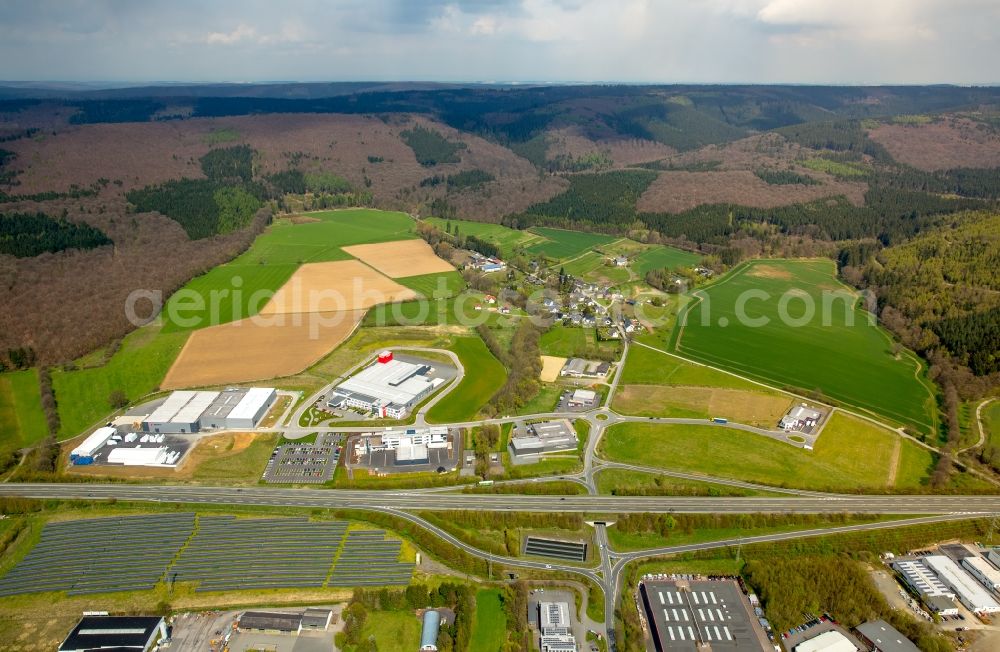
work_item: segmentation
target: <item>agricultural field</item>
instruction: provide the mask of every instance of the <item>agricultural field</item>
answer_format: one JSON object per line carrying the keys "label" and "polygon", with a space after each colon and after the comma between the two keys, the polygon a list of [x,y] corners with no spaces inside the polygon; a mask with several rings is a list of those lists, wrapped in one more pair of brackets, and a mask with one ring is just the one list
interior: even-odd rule
{"label": "agricultural field", "polygon": [[712,418],[721,416],[732,421],[764,428],[774,428],[793,403],[789,396],[763,389],[752,391],[711,387],[668,386],[656,385],[625,385],[620,387],[613,400],[613,409],[622,414],[652,417]]}
{"label": "agricultural field", "polygon": [[32,445],[45,437],[48,430],[45,415],[41,407],[37,369],[0,373],[0,447],[0,451],[14,450]]}
{"label": "agricultural field", "polygon": [[450,298],[456,295],[465,288],[465,282],[460,273],[453,269],[450,271],[413,276],[397,279],[398,283],[413,290],[428,299]]}
{"label": "agricultural field", "polygon": [[[918,359],[911,352],[901,349],[896,352],[888,333],[869,321],[869,314],[861,308],[860,299],[834,278],[834,262],[825,260],[793,261],[770,260],[747,263],[719,281],[695,294],[696,298],[681,315],[674,337],[676,351],[688,357],[780,387],[793,387],[803,391],[818,390],[827,397],[924,432],[933,432],[936,416],[935,394]],[[740,306],[744,309],[742,321],[738,316]],[[811,315],[806,306],[813,306]]]}
{"label": "agricultural field", "polygon": [[531,227],[530,232],[545,238],[546,242],[534,243],[527,247],[526,252],[533,255],[542,255],[552,259],[563,260],[573,258],[582,254],[593,248],[613,242],[619,238],[608,235],[543,227]]}
{"label": "agricultural field", "polygon": [[95,367],[72,370],[56,369],[52,371],[53,388],[57,398],[61,423],[59,433],[59,439],[73,437],[95,425],[112,411],[108,398],[113,391],[122,390],[131,403],[157,390],[162,380],[182,349],[189,334],[185,332],[162,333],[158,325],[150,325],[134,331],[125,337],[120,348],[107,362]]}
{"label": "agricultural field", "polygon": [[469,652],[495,652],[502,649],[507,636],[507,625],[503,605],[499,591],[494,589],[482,589],[476,593],[476,609],[473,621],[473,628],[469,648]]}
{"label": "agricultural field", "polygon": [[630,346],[620,381],[623,386],[634,385],[657,385],[711,387],[750,391],[759,391],[763,389],[758,385],[730,374],[715,370],[647,347],[637,343]]}
{"label": "agricultural field", "polygon": [[[413,220],[405,214],[367,209],[353,209],[312,213],[307,216],[279,219],[263,234],[257,237],[250,249],[235,259],[192,280],[168,300],[165,307],[164,333],[225,323],[254,315],[267,303],[273,293],[286,283],[301,264],[345,260],[352,258],[341,247],[365,243],[393,241],[412,237]],[[182,319],[174,319],[172,314],[179,311]]]}
{"label": "agricultural field", "polygon": [[355,245],[343,247],[344,251],[391,278],[399,278],[454,271],[454,267],[436,255],[428,243],[421,239],[410,239],[397,241]]}
{"label": "agricultural field", "polygon": [[672,247],[664,246],[655,246],[640,253],[630,264],[633,270],[641,277],[651,270],[668,268],[672,269],[693,267],[700,261],[701,255]]}
{"label": "agricultural field", "polygon": [[610,427],[601,442],[603,455],[612,460],[723,477],[777,486],[817,490],[852,491],[903,491],[919,488],[927,480],[935,461],[930,452],[890,431],[837,411],[830,419],[812,451],[796,448],[768,438],[724,427],[641,423],[621,424]]}
{"label": "agricultural field", "polygon": [[446,396],[428,411],[427,420],[431,423],[444,423],[468,421],[474,418],[480,410],[503,385],[506,379],[506,371],[502,364],[492,355],[479,337],[457,337],[449,348],[457,354],[467,373],[459,384],[448,392]]}
{"label": "agricultural field", "polygon": [[543,355],[559,357],[586,357],[597,352],[610,353],[617,355],[619,344],[613,341],[598,341],[595,328],[568,327],[560,325],[555,325],[541,335],[540,348]]}
{"label": "agricultural field", "polygon": [[500,246],[504,256],[509,257],[515,249],[539,241],[542,237],[531,232],[512,229],[498,224],[459,220],[449,220],[442,218],[430,217],[423,220],[444,231],[450,222],[453,229],[458,228],[460,235],[470,235]]}
{"label": "agricultural field", "polygon": [[416,293],[357,260],[345,260],[320,263],[311,263],[300,266],[286,283],[277,290],[270,301],[260,309],[259,314],[264,316],[303,313],[314,313],[361,310],[383,303],[412,300],[416,298]]}

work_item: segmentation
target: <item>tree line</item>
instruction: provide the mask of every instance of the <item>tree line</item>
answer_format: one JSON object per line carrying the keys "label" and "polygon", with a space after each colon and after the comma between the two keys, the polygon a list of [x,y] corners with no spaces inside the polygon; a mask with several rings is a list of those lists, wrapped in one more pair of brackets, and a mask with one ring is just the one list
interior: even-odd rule
{"label": "tree line", "polygon": [[508,371],[507,379],[504,384],[490,400],[485,410],[494,414],[507,414],[526,404],[537,395],[540,387],[541,360],[540,345],[540,330],[531,320],[523,319],[518,323],[509,348],[502,347],[490,329],[482,324],[476,328],[493,355],[504,364]]}

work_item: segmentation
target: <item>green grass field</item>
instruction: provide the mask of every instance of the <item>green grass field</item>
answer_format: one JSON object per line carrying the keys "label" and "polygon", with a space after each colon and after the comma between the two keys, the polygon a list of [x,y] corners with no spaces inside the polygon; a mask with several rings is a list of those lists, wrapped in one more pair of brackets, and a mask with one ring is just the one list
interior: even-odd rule
{"label": "green grass field", "polygon": [[529,254],[542,255],[554,259],[569,259],[584,253],[592,248],[615,241],[616,237],[607,235],[542,227],[533,227],[530,232],[543,236],[547,241],[528,246],[526,250]]}
{"label": "green grass field", "polygon": [[751,490],[715,483],[690,480],[621,469],[610,468],[601,471],[596,477],[598,493],[605,495],[636,495],[721,496],[772,496],[777,497],[788,495],[777,492]]}
{"label": "green grass field", "polygon": [[646,250],[637,256],[631,263],[633,270],[641,277],[651,270],[667,268],[671,269],[693,267],[700,261],[701,255],[666,246],[658,246]]}
{"label": "green grass field", "polygon": [[507,625],[499,590],[492,589],[484,589],[478,591],[476,595],[476,609],[473,624],[473,628],[469,648],[469,652],[496,652],[502,649],[506,640]]}
{"label": "green grass field", "polygon": [[1000,440],[1000,401],[995,400],[984,408],[981,413],[987,443],[991,443],[995,446]]}
{"label": "green grass field", "polygon": [[[926,480],[934,463],[932,454],[891,432],[859,419],[835,412],[811,451],[796,448],[765,437],[731,429],[718,427],[639,423],[621,424],[610,427],[601,443],[605,456],[615,461],[643,464],[673,470],[694,472],[772,485],[806,489],[847,491],[860,490],[885,491],[915,489]],[[900,446],[898,463],[894,467],[896,445]]]}
{"label": "green grass field", "polygon": [[[778,386],[794,387],[806,391],[818,389],[827,397],[926,432],[933,431],[936,421],[935,394],[918,359],[911,352],[902,351],[897,359],[890,336],[871,322],[853,294],[834,278],[834,262],[826,260],[793,261],[770,260],[749,262],[733,271],[730,275],[698,293],[705,300],[692,302],[682,315],[674,337],[676,350],[685,356]],[[806,306],[813,306],[811,317]]]}
{"label": "green grass field", "polygon": [[632,345],[629,350],[624,369],[620,381],[624,385],[636,384],[711,387],[715,387],[753,391],[761,391],[761,387],[750,382],[729,374],[682,360],[673,356],[639,345]]}
{"label": "green grass field", "polygon": [[457,295],[466,285],[464,280],[458,271],[447,272],[430,274],[397,279],[398,283],[412,289],[427,298],[447,298]]}
{"label": "green grass field", "polygon": [[447,223],[451,223],[453,229],[458,228],[460,234],[473,236],[501,246],[503,256],[510,256],[516,247],[541,240],[541,237],[528,231],[522,231],[491,223],[457,220],[450,220],[434,217],[430,217],[423,220],[442,230],[446,229]]}
{"label": "green grass field", "polygon": [[164,312],[165,333],[224,323],[254,315],[265,305],[271,294],[283,285],[301,264],[351,259],[340,247],[358,244],[382,242],[414,238],[412,218],[402,213],[381,211],[371,209],[314,212],[308,215],[315,222],[295,223],[289,219],[278,220],[263,234],[256,239],[250,249],[235,259],[193,279],[167,301]]}
{"label": "green grass field", "polygon": [[596,329],[592,328],[568,327],[560,325],[555,325],[541,335],[540,342],[540,350],[543,355],[566,357],[585,357],[595,351],[613,352],[619,350],[619,343],[612,341],[597,342]]}
{"label": "green grass field", "polygon": [[[280,436],[276,433],[255,434],[253,442],[245,449],[235,454],[221,453],[219,457],[203,461],[193,472],[193,479],[223,484],[257,484],[277,443]],[[309,438],[295,441],[304,443]],[[315,442],[315,434],[311,439]]]}
{"label": "green grass field", "polygon": [[180,351],[188,336],[187,332],[162,333],[157,326],[147,326],[131,333],[124,340],[121,347],[107,363],[99,367],[73,371],[53,370],[52,375],[53,387],[57,398],[61,424],[59,433],[60,439],[75,437],[112,411],[108,398],[113,390],[122,390],[131,402],[154,392]]}
{"label": "green grass field", "polygon": [[42,410],[39,391],[38,372],[34,369],[0,373],[0,450],[11,450],[29,446],[43,439],[47,433],[47,425],[45,415]]}
{"label": "green grass field", "polygon": [[464,377],[457,387],[451,389],[445,397],[428,411],[427,416],[428,422],[438,423],[461,422],[473,419],[490,398],[502,387],[506,379],[506,371],[502,364],[491,354],[481,339],[477,337],[458,337],[449,349],[457,354],[466,372]]}

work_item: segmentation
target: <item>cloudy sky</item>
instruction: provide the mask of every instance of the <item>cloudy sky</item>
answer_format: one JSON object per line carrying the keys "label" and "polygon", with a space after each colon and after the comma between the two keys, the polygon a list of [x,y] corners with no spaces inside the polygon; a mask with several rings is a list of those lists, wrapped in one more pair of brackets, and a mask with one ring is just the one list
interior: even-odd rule
{"label": "cloudy sky", "polygon": [[862,83],[999,83],[1000,0],[283,0],[0,0],[0,80],[202,81],[333,80],[721,82]]}

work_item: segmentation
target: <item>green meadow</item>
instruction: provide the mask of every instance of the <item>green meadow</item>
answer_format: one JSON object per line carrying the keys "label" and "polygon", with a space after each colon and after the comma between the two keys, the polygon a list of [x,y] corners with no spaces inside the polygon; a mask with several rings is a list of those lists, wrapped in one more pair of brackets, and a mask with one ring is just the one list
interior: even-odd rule
{"label": "green meadow", "polygon": [[[163,333],[167,333],[229,322],[254,315],[264,306],[272,294],[286,282],[301,264],[351,259],[340,247],[358,244],[383,242],[413,238],[413,220],[404,213],[381,211],[370,209],[351,209],[311,213],[306,217],[315,221],[295,223],[290,219],[279,219],[254,241],[250,249],[229,263],[223,264],[192,280],[166,302]],[[449,279],[448,284],[453,286],[456,281]]]}
{"label": "green meadow", "polygon": [[836,280],[834,262],[826,260],[771,260],[749,262],[695,295],[697,299],[682,312],[672,338],[676,351],[690,358],[777,386],[807,391],[818,390],[827,397],[924,432],[933,432],[936,420],[935,393],[917,357],[905,349],[894,353],[893,341],[885,331],[870,322],[868,313],[862,308],[860,298]]}
{"label": "green meadow", "polygon": [[450,220],[434,217],[428,217],[424,221],[444,230],[450,222],[453,229],[457,229],[461,235],[470,235],[500,246],[504,256],[510,256],[515,248],[540,240],[539,236],[530,232],[513,229],[498,224],[459,220]]}
{"label": "green meadow", "polygon": [[545,256],[554,259],[569,259],[582,254],[593,248],[615,241],[616,237],[607,235],[543,227],[532,227],[529,231],[545,238],[545,241],[530,245],[526,250],[529,254]]}
{"label": "green meadow", "polygon": [[465,288],[465,282],[458,270],[396,279],[398,283],[414,290],[429,299],[436,299],[453,297]]}
{"label": "green meadow", "polygon": [[0,373],[0,451],[12,450],[29,446],[44,438],[47,433],[47,422],[41,406],[38,373],[36,369]]}
{"label": "green meadow", "polygon": [[665,268],[672,269],[693,267],[701,260],[701,255],[666,246],[656,246],[644,251],[631,261],[631,267],[640,277],[644,277],[646,273],[652,270]]}
{"label": "green meadow", "polygon": [[458,385],[449,391],[447,395],[427,412],[427,422],[438,423],[462,422],[473,419],[481,409],[503,385],[506,379],[506,371],[503,365],[493,356],[479,337],[458,337],[449,348],[457,354],[466,372],[464,377]]}
{"label": "green meadow", "polygon": [[476,593],[476,608],[471,639],[469,645],[470,652],[496,652],[503,649],[507,636],[507,624],[500,592],[495,589],[482,589]]}

